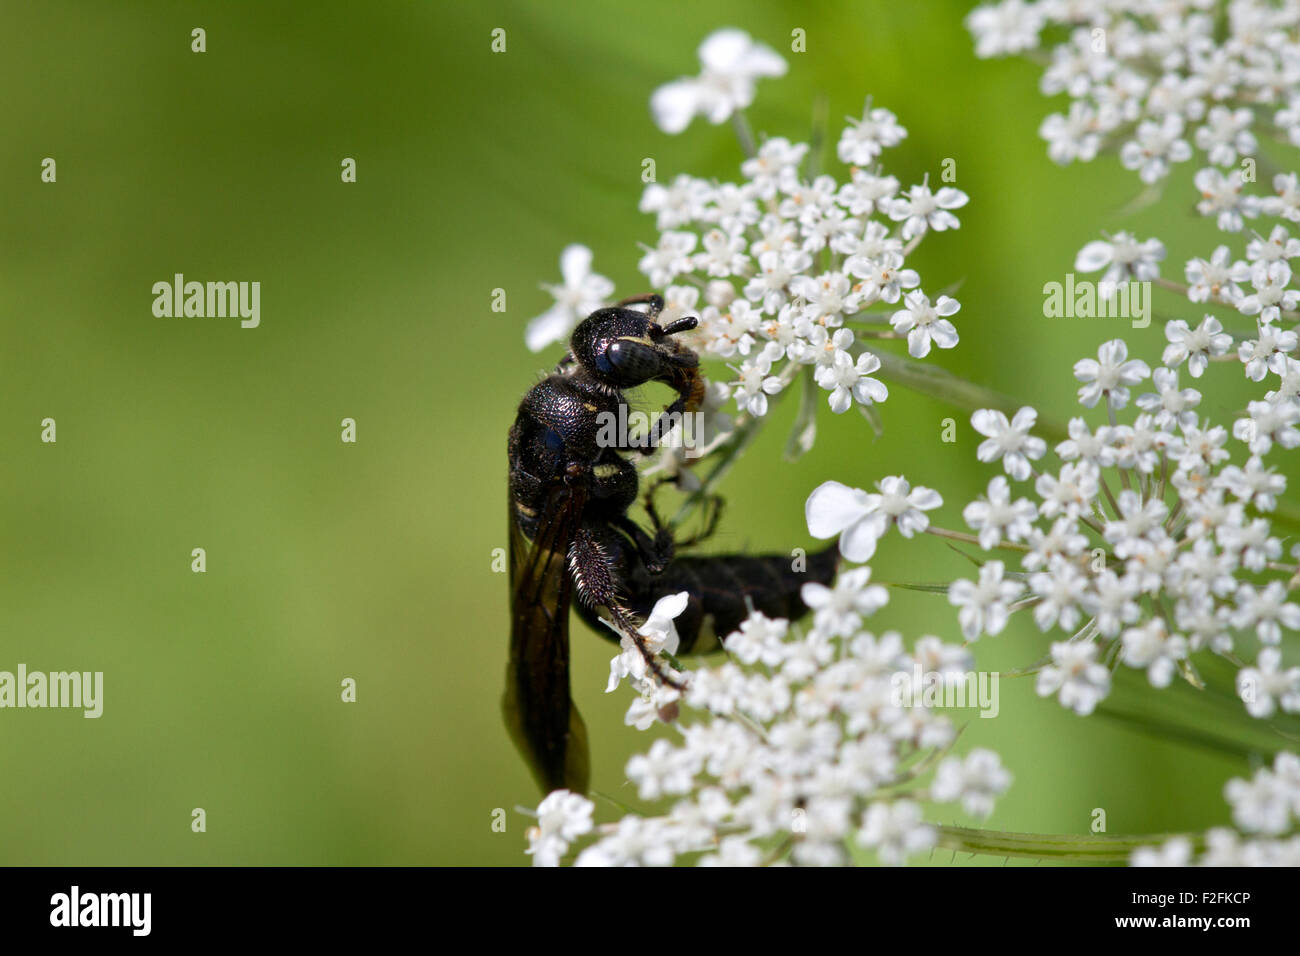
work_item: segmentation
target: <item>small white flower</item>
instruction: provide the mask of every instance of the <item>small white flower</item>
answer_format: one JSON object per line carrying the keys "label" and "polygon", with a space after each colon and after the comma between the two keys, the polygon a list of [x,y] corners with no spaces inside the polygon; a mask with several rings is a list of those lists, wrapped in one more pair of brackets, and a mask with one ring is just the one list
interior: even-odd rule
{"label": "small white flower", "polygon": [[708,182],[683,174],[678,176],[667,186],[657,183],[648,183],[643,193],[638,207],[641,212],[656,214],[656,226],[660,231],[677,229],[703,217],[707,202],[713,190]]}
{"label": "small white flower", "polygon": [[1182,320],[1173,320],[1165,324],[1165,335],[1170,344],[1165,348],[1161,361],[1170,368],[1176,368],[1187,360],[1190,375],[1198,379],[1204,372],[1211,357],[1226,354],[1232,343],[1232,336],[1224,333],[1220,322],[1214,316],[1206,315],[1194,331]]}
{"label": "small white flower", "polygon": [[1281,217],[1291,221],[1300,221],[1300,173],[1278,173],[1273,179],[1275,195],[1265,198],[1262,202],[1262,211],[1268,215]]}
{"label": "small white flower", "polygon": [[981,5],[970,12],[964,21],[967,28],[976,36],[976,55],[981,58],[997,57],[1037,48],[1039,41],[1038,35],[1044,24],[1042,4],[1024,2],[1020,0],[1001,0],[1001,2]]}
{"label": "small white flower", "polygon": [[870,373],[878,370],[881,364],[879,358],[873,353],[865,351],[854,361],[848,352],[837,350],[833,356],[831,364],[818,366],[815,376],[818,386],[831,391],[829,405],[833,413],[839,414],[847,411],[855,400],[864,406],[885,401],[888,396],[887,387],[877,379],[870,377]]}
{"label": "small white flower", "polygon": [[1018,410],[1010,423],[1003,412],[991,409],[981,409],[974,412],[970,421],[975,430],[986,437],[977,450],[977,458],[984,463],[1002,460],[1005,471],[1015,480],[1022,481],[1028,478],[1032,472],[1031,461],[1039,459],[1046,453],[1046,442],[1029,434],[1036,422],[1037,411],[1027,406]]}
{"label": "small white flower", "polygon": [[977,640],[982,634],[995,635],[1003,630],[1009,618],[1011,604],[1024,590],[1023,585],[1015,580],[1004,580],[1004,564],[999,561],[990,561],[981,566],[978,583],[960,578],[951,584],[948,594],[949,602],[959,608],[958,616],[963,635],[969,641]]}
{"label": "small white flower", "polygon": [[1300,299],[1300,291],[1288,288],[1293,273],[1287,262],[1278,260],[1271,262],[1258,262],[1251,271],[1250,280],[1255,292],[1242,298],[1237,305],[1243,314],[1260,316],[1260,321],[1267,324],[1278,320],[1282,311],[1294,311]]}
{"label": "small white flower", "polygon": [[770,375],[772,359],[766,349],[762,353],[745,361],[738,371],[740,379],[733,387],[733,394],[741,411],[757,417],[765,415],[768,407],[767,396],[779,392],[783,386],[779,377]]}
{"label": "small white flower", "polygon": [[877,108],[864,111],[864,118],[860,120],[850,118],[837,146],[837,154],[843,163],[855,166],[867,166],[880,154],[883,148],[897,145],[907,135],[907,131],[899,124],[894,114],[887,109]]}
{"label": "small white flower", "polygon": [[1192,147],[1182,136],[1185,124],[1181,116],[1168,113],[1160,122],[1144,121],[1139,125],[1134,139],[1125,143],[1120,152],[1120,161],[1125,168],[1139,170],[1139,176],[1145,183],[1154,183],[1168,174],[1171,163],[1184,162],[1192,157]]}
{"label": "small white flower", "polygon": [[703,250],[694,256],[693,261],[695,268],[711,276],[725,277],[748,274],[749,257],[744,252],[746,242],[742,236],[729,234],[721,229],[712,229],[704,235],[702,240]]}
{"label": "small white flower", "polygon": [[669,285],[680,275],[691,271],[693,265],[692,254],[698,240],[696,234],[691,232],[667,230],[661,233],[658,244],[653,248],[647,248],[645,254],[638,264],[638,269],[648,277],[652,286],[659,288]]}
{"label": "small white flower", "polygon": [[942,294],[932,306],[928,297],[918,290],[907,294],[903,299],[907,308],[894,313],[890,320],[896,332],[907,333],[909,354],[916,358],[924,357],[929,353],[932,342],[943,350],[955,347],[959,340],[955,327],[946,319],[961,308],[957,301]]}
{"label": "small white flower", "polygon": [[932,193],[927,182],[912,186],[906,196],[897,198],[889,209],[890,219],[903,222],[901,234],[905,241],[923,234],[928,230],[942,231],[959,228],[960,222],[949,210],[963,207],[970,200],[967,194],[953,187],[941,187],[937,193]]}
{"label": "small white flower", "polygon": [[1266,647],[1260,650],[1256,666],[1241,668],[1236,677],[1237,691],[1251,716],[1262,719],[1272,717],[1279,705],[1284,713],[1300,713],[1300,667],[1281,668],[1282,654],[1277,647]]}
{"label": "small white flower", "polygon": [[1029,588],[1041,598],[1033,609],[1034,620],[1041,630],[1045,632],[1055,625],[1063,630],[1072,631],[1080,620],[1080,606],[1087,598],[1088,579],[1072,564],[1059,558],[1049,563],[1047,570],[1033,573],[1028,578]]}
{"label": "small white flower", "polygon": [[1117,499],[1118,511],[1116,519],[1105,522],[1103,531],[1105,540],[1113,545],[1117,556],[1126,559],[1139,551],[1142,543],[1156,543],[1165,537],[1164,522],[1168,514],[1168,506],[1160,499],[1144,500],[1140,494],[1130,489],[1123,489]]}
{"label": "small white flower", "polygon": [[1026,498],[1021,498],[1013,503],[1007,478],[999,475],[990,481],[986,496],[969,503],[963,511],[963,518],[970,527],[978,532],[980,547],[990,551],[1001,543],[1004,535],[1009,541],[1022,541],[1030,535],[1033,523],[1038,517],[1037,507]]}
{"label": "small white flower", "polygon": [[1066,165],[1075,160],[1086,162],[1095,158],[1101,144],[1100,126],[1097,111],[1083,101],[1073,101],[1067,114],[1053,113],[1046,117],[1040,125],[1039,136],[1048,142],[1048,155],[1057,164]]}
{"label": "small white flower", "polygon": [[[689,593],[684,591],[658,599],[645,623],[637,630],[650,654],[666,651],[670,654],[675,654],[680,642],[673,620],[685,610],[690,598]],[[620,653],[611,660],[609,681],[605,692],[613,692],[624,678],[631,676],[637,682],[647,681],[648,667],[644,656],[631,636],[624,634],[620,640]]]}
{"label": "small white flower", "polygon": [[554,342],[564,340],[581,320],[603,306],[614,290],[614,285],[609,279],[591,272],[592,252],[586,246],[574,244],[566,247],[561,254],[560,262],[563,285],[542,286],[555,298],[555,305],[546,312],[529,321],[525,333],[525,342],[530,351],[537,352]]}
{"label": "small white flower", "polygon": [[1233,625],[1243,629],[1254,627],[1259,638],[1264,644],[1277,645],[1281,640],[1281,628],[1285,627],[1291,631],[1300,630],[1300,605],[1286,602],[1286,588],[1281,581],[1272,581],[1262,589],[1257,589],[1249,584],[1241,584],[1236,595],[1237,608],[1232,617]]}
{"label": "small white flower", "polygon": [[736,111],[752,104],[757,78],[783,76],[788,65],[773,49],[755,41],[744,31],[728,27],[711,33],[701,44],[698,53],[702,68],[699,76],[681,78],[656,89],[651,99],[651,109],[656,125],[667,134],[681,133],[698,114],[714,125],[724,122]]}
{"label": "small white flower", "polygon": [[1223,106],[1216,106],[1209,111],[1204,125],[1196,130],[1195,141],[1197,148],[1208,151],[1208,158],[1211,163],[1222,166],[1234,166],[1239,154],[1254,155],[1258,143],[1249,128],[1253,118],[1252,110],[1245,108],[1231,110]]}
{"label": "small white flower", "polygon": [[785,656],[785,643],[789,622],[782,619],[770,619],[758,611],[753,611],[745,621],[741,622],[740,629],[725,638],[724,643],[727,652],[746,665],[761,663],[769,668],[777,666]]}
{"label": "small white flower", "polygon": [[888,602],[888,591],[880,585],[868,585],[872,569],[864,566],[847,571],[840,575],[831,589],[817,582],[806,582],[800,592],[803,603],[814,612],[814,627],[824,635],[851,635],[861,627],[863,617],[872,615]]}
{"label": "small white flower", "polygon": [[1177,663],[1187,657],[1187,641],[1182,635],[1170,633],[1162,619],[1154,617],[1144,625],[1127,629],[1122,638],[1122,659],[1131,667],[1146,667],[1149,682],[1156,687],[1167,687],[1171,680]]}
{"label": "small white flower", "polygon": [[1192,855],[1192,845],[1190,840],[1185,837],[1172,837],[1160,847],[1143,847],[1134,851],[1129,864],[1134,867],[1178,867],[1190,865]]}
{"label": "small white flower", "polygon": [[[1230,251],[1226,245],[1219,245],[1209,259],[1193,258],[1186,263],[1184,271],[1189,286],[1188,299],[1196,304],[1212,300],[1235,304],[1243,294],[1238,283],[1248,278],[1249,270],[1244,263],[1233,263],[1230,259]],[[1179,321],[1179,325],[1186,329],[1186,323]]]}
{"label": "small white flower", "polygon": [[1295,428],[1300,419],[1300,405],[1290,399],[1278,402],[1253,401],[1248,404],[1249,417],[1234,421],[1233,437],[1246,442],[1252,455],[1267,455],[1275,442],[1284,449],[1291,449],[1300,444],[1300,429]]}
{"label": "small white flower", "polygon": [[1113,431],[1107,426],[1101,426],[1093,434],[1084,418],[1075,416],[1069,420],[1068,427],[1069,438],[1059,443],[1055,449],[1057,455],[1064,461],[1082,460],[1103,467],[1111,467],[1115,462],[1116,454],[1111,442]]}
{"label": "small white flower", "polygon": [[1131,233],[1118,232],[1108,241],[1097,240],[1089,243],[1082,248],[1076,257],[1075,270],[1082,272],[1093,272],[1106,269],[1101,282],[1103,294],[1107,297],[1111,294],[1104,286],[1113,286],[1132,279],[1143,281],[1155,279],[1159,276],[1158,262],[1164,259],[1166,251],[1162,243],[1153,238],[1139,243]]}
{"label": "small white flower", "polygon": [[850,214],[856,217],[870,216],[878,210],[884,212],[899,189],[899,182],[896,177],[871,173],[855,167],[851,171],[851,181],[840,188],[837,198],[838,203],[847,209]]}
{"label": "small white flower", "polygon": [[1273,228],[1267,238],[1258,235],[1248,243],[1246,252],[1247,258],[1251,263],[1285,260],[1300,257],[1300,239],[1292,238],[1284,226],[1278,225]]}
{"label": "small white flower", "polygon": [[1282,376],[1287,370],[1287,360],[1297,345],[1297,332],[1288,329],[1284,330],[1274,325],[1261,322],[1257,327],[1258,339],[1240,342],[1238,349],[1238,357],[1245,367],[1246,377],[1253,381],[1262,381],[1269,370]]}
{"label": "small white flower", "polygon": [[638,796],[644,800],[654,800],[666,794],[684,794],[690,791],[694,777],[699,771],[699,761],[690,749],[678,749],[666,740],[661,739],[654,742],[647,753],[635,755],[628,761],[625,771],[628,779],[638,787]]}
{"label": "small white flower", "polygon": [[1150,375],[1149,365],[1139,359],[1127,360],[1127,344],[1121,339],[1114,339],[1105,343],[1100,347],[1097,359],[1082,359],[1075,363],[1074,372],[1076,379],[1086,384],[1078,391],[1079,402],[1087,407],[1094,407],[1103,395],[1107,396],[1110,407],[1120,409],[1127,405],[1129,397],[1129,387],[1137,384]]}
{"label": "small white flower", "polygon": [[1137,595],[1137,582],[1127,575],[1121,577],[1109,570],[1097,574],[1094,589],[1084,596],[1083,605],[1086,612],[1094,617],[1098,632],[1108,637],[1118,636],[1123,625],[1133,623],[1140,617],[1141,609],[1135,599]]}
{"label": "small white flower", "polygon": [[1152,378],[1158,392],[1139,395],[1136,404],[1141,410],[1152,413],[1155,427],[1164,428],[1176,423],[1190,425],[1197,421],[1195,410],[1201,400],[1201,393],[1191,388],[1179,390],[1178,372],[1174,369],[1163,367],[1154,370]]}
{"label": "small white flower", "polygon": [[533,866],[558,866],[560,860],[574,840],[592,830],[592,815],[595,805],[583,796],[561,789],[550,793],[539,805],[537,810],[538,824],[528,829],[529,848],[525,852],[533,857]]}
{"label": "small white flower", "polygon": [[983,818],[991,814],[996,798],[1006,792],[1011,782],[1011,774],[1004,768],[998,755],[992,751],[982,748],[971,751],[964,759],[956,757],[945,758],[937,768],[930,795],[933,800],[940,802],[954,802],[960,800],[964,811],[974,817]]}
{"label": "small white flower", "polygon": [[[877,251],[871,255],[863,254],[851,255],[843,266],[849,274],[863,280],[852,287],[858,308],[863,308],[877,300],[889,303],[897,302],[905,290],[915,288],[920,282],[919,274],[915,270],[904,268],[904,259],[901,252],[891,249]],[[878,223],[872,223],[867,230],[869,234]]]}
{"label": "small white flower", "polygon": [[883,862],[896,865],[904,862],[906,858],[931,848],[937,839],[934,829],[923,822],[921,808],[916,804],[905,799],[891,802],[875,802],[867,809],[857,839],[862,846],[876,850]]}
{"label": "small white flower", "polygon": [[1219,475],[1220,481],[1229,492],[1240,500],[1261,511],[1271,511],[1276,508],[1277,498],[1286,488],[1286,478],[1265,467],[1259,457],[1253,455],[1248,461],[1244,469],[1234,465],[1226,466]]}
{"label": "small white flower", "polygon": [[761,302],[763,311],[774,315],[788,300],[788,286],[792,279],[810,269],[812,265],[812,256],[800,249],[764,251],[758,257],[758,273],[745,284],[743,292],[746,298],[755,302]]}
{"label": "small white flower", "polygon": [[1259,199],[1244,192],[1244,181],[1240,171],[1234,171],[1226,176],[1219,170],[1208,167],[1199,171],[1194,178],[1194,184],[1201,197],[1196,209],[1203,215],[1216,215],[1216,226],[1222,231],[1237,232],[1244,227],[1243,217],[1254,218],[1259,214]]}
{"label": "small white flower", "polygon": [[825,482],[811,493],[806,504],[806,517],[810,535],[823,539],[840,535],[840,551],[847,559],[857,562],[867,562],[875,553],[876,543],[892,523],[896,524],[905,538],[928,528],[928,519],[924,512],[939,507],[943,501],[936,491],[920,486],[913,490],[902,475],[881,479],[877,484],[880,493],[873,494],[832,481]]}
{"label": "small white flower", "polygon": [[805,301],[802,315],[807,321],[836,327],[843,323],[843,314],[857,312],[857,306],[853,299],[849,277],[841,272],[828,272],[816,277],[805,275],[796,276],[790,283],[791,292]]}
{"label": "small white flower", "polygon": [[1057,694],[1062,705],[1083,716],[1090,714],[1101,700],[1110,692],[1110,671],[1097,660],[1098,646],[1090,641],[1054,642],[1051,649],[1052,664],[1043,668],[1039,673],[1036,690],[1039,696],[1049,696]]}
{"label": "small white flower", "polygon": [[1238,778],[1228,781],[1224,790],[1227,801],[1232,804],[1234,821],[1241,830],[1251,833],[1278,834],[1286,832],[1290,826],[1294,795],[1270,770],[1264,769],[1257,772],[1255,778],[1249,781]]}
{"label": "small white flower", "polygon": [[[781,191],[786,191],[798,181],[798,170],[809,148],[807,144],[793,144],[783,136],[767,139],[759,148],[756,156],[747,159],[742,163],[741,172],[752,183],[757,197],[763,199],[772,199]],[[794,226],[774,216],[768,219],[766,230],[760,227],[760,231],[767,232],[774,228],[781,229],[790,228]],[[753,250],[754,255],[766,250]],[[780,249],[779,245],[767,248]]]}
{"label": "small white flower", "polygon": [[1035,490],[1042,502],[1040,513],[1050,519],[1062,513],[1072,520],[1088,512],[1100,489],[1099,469],[1093,462],[1084,460],[1076,463],[1065,463],[1057,476],[1047,473],[1040,475],[1035,483]]}

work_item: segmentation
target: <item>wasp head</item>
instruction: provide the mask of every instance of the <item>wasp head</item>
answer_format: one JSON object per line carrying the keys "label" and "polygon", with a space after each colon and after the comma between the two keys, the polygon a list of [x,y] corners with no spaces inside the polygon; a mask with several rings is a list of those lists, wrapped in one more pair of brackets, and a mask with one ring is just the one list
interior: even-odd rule
{"label": "wasp head", "polygon": [[654,380],[674,385],[697,377],[698,357],[694,351],[673,339],[674,335],[694,329],[699,321],[694,317],[682,318],[662,327],[655,320],[664,305],[660,296],[646,296],[633,301],[648,302],[651,307],[648,313],[618,306],[596,310],[576,327],[571,339],[570,348],[572,356],[582,368],[603,385],[617,389],[632,388]]}

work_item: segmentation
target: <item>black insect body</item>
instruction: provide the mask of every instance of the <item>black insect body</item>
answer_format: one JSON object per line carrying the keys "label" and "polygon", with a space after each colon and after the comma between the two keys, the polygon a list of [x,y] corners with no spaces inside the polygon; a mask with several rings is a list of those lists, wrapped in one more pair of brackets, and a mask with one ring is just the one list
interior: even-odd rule
{"label": "black insect body", "polygon": [[[750,606],[772,617],[795,618],[805,610],[798,591],[807,581],[830,582],[836,570],[835,548],[808,556],[802,572],[793,571],[788,555],[675,557],[676,543],[646,498],[654,533],[646,532],[626,513],[639,497],[638,470],[621,452],[653,450],[681,414],[697,411],[705,390],[696,354],[672,337],[695,327],[697,319],[687,317],[662,327],[655,321],[663,306],[662,297],[646,294],[594,312],[574,330],[569,351],[555,372],[528,391],[509,434],[509,508],[512,629],[504,706],[507,725],[544,791],[563,787],[585,793],[589,775],[585,727],[569,695],[568,611],[575,592],[581,617],[615,642],[620,636],[599,621],[602,614],[637,643],[656,676],[671,681],[635,632],[660,597],[686,590],[691,595],[686,611],[676,619],[682,653],[711,650],[746,618]],[[623,390],[652,382],[665,383],[677,396],[652,426],[647,448],[606,426],[628,418]],[[647,303],[648,313],[626,307]]]}

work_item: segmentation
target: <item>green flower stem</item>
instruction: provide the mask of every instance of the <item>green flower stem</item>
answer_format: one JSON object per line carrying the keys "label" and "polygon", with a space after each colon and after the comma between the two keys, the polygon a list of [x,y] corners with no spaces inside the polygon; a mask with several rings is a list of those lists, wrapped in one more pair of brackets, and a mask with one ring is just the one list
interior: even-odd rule
{"label": "green flower stem", "polygon": [[806,177],[809,182],[814,181],[822,171],[821,162],[828,126],[829,99],[825,94],[819,94],[814,98],[806,173]]}
{"label": "green flower stem", "polygon": [[736,110],[731,117],[733,127],[742,150],[747,158],[753,158],[757,154],[754,136],[752,129],[746,116],[742,110]]}
{"label": "green flower stem", "polygon": [[[953,826],[939,826],[937,846],[955,851],[998,856],[1049,859],[1078,863],[1127,863],[1132,852],[1140,847],[1161,844],[1175,834],[1107,836],[1103,834],[1075,835],[1015,833]],[[1198,852],[1203,848],[1203,839],[1196,835],[1186,835]]]}
{"label": "green flower stem", "polygon": [[[979,538],[975,535],[932,526],[925,528],[926,533],[949,539],[979,545]],[[1000,541],[996,548],[1024,552],[1028,552],[1032,549],[1027,545],[1009,541]]]}

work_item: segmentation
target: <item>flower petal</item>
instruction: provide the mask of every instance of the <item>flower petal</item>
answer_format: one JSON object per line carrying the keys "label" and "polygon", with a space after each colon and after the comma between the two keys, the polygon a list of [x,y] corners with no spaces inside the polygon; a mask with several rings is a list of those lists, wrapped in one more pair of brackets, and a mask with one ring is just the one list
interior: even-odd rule
{"label": "flower petal", "polygon": [[806,503],[806,519],[810,534],[821,539],[833,537],[868,514],[870,509],[866,501],[866,494],[862,490],[849,487],[837,481],[827,481],[812,491]]}

